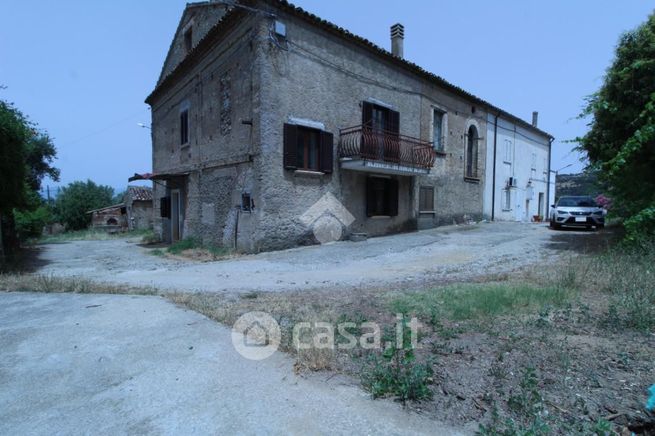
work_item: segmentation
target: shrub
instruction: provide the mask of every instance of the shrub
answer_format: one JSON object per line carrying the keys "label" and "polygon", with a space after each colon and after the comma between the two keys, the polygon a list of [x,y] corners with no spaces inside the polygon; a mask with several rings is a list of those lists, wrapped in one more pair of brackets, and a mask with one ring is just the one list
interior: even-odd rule
{"label": "shrub", "polygon": [[52,215],[49,208],[46,206],[40,206],[32,211],[24,211],[14,210],[14,218],[17,232],[20,239],[24,241],[29,238],[36,238],[42,235],[44,226],[50,223],[52,219]]}
{"label": "shrub", "polygon": [[386,335],[388,347],[380,354],[374,354],[369,358],[368,365],[362,372],[362,385],[371,392],[374,398],[392,395],[404,403],[409,400],[419,400],[431,398],[432,394],[429,385],[432,381],[433,370],[431,363],[421,363],[417,362],[411,339],[411,330],[407,323],[403,320],[403,339],[402,344],[397,344],[395,338],[391,339]]}

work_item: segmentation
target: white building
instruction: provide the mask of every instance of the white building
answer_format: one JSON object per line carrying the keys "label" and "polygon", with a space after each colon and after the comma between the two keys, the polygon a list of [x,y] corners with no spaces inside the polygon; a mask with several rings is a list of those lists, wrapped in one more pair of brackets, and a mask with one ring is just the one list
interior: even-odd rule
{"label": "white building", "polygon": [[[549,207],[555,197],[555,178],[550,176],[551,172],[550,163],[552,136],[537,129],[528,129],[500,115],[496,116],[490,113],[488,117],[486,137],[486,164],[483,212],[489,219],[499,221],[513,221],[532,222],[536,216],[547,219]],[[537,112],[533,116],[533,127],[537,126]]]}

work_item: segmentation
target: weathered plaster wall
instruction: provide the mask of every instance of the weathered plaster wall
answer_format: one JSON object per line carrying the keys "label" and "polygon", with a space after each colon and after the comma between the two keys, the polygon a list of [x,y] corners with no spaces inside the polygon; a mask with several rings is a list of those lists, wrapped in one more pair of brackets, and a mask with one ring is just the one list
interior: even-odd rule
{"label": "weathered plaster wall", "polygon": [[[256,170],[263,177],[261,205],[264,215],[273,219],[263,219],[256,231],[257,245],[264,250],[312,242],[311,231],[298,218],[327,192],[334,194],[356,218],[350,229],[376,235],[402,230],[415,229],[418,225],[418,189],[421,184],[435,186],[437,214],[420,220],[425,227],[464,220],[464,214],[476,219],[482,215],[482,182],[464,182],[464,156],[465,132],[471,120],[477,123],[481,138],[486,130],[485,115],[481,107],[472,112],[472,104],[397,67],[389,65],[363,50],[344,43],[341,39],[293,18],[279,15],[287,27],[286,51],[272,44],[263,43],[269,61],[262,77],[262,152],[267,158],[259,162]],[[448,135],[447,156],[438,158],[435,167],[427,177],[394,176],[399,180],[399,216],[387,218],[367,218],[365,212],[365,190],[366,174],[339,169],[337,147],[340,128],[361,124],[362,116],[361,102],[370,98],[384,102],[400,113],[400,134],[431,140],[432,105],[436,104],[448,110]],[[335,173],[318,177],[301,176],[283,168],[283,125],[291,116],[324,123],[326,129],[335,135]],[[484,142],[479,141],[479,174],[484,175]]]}
{"label": "weathered plaster wall", "polygon": [[185,31],[192,28],[192,46],[195,46],[207,33],[225,14],[225,6],[218,3],[214,5],[191,6],[186,9],[181,19],[164,62],[159,81],[166,77],[183,60],[187,53],[184,37]]}
{"label": "weathered plaster wall", "polygon": [[[206,243],[232,246],[235,240],[234,234],[238,226],[239,234],[247,235],[253,220],[249,217],[238,216],[235,206],[241,203],[241,193],[252,193],[257,189],[251,168],[255,152],[253,136],[255,111],[255,75],[257,71],[253,64],[254,40],[257,36],[256,20],[246,20],[232,29],[224,41],[214,46],[185,78],[155,100],[152,111],[153,169],[155,173],[185,174],[176,181],[163,182],[168,188],[155,184],[155,227],[167,241],[170,235],[169,220],[159,218],[159,198],[170,194],[170,188],[182,188],[184,205],[184,237],[198,238]],[[180,112],[185,109],[189,111],[189,143],[180,144]],[[248,237],[236,239],[240,248],[249,249],[250,243]]]}

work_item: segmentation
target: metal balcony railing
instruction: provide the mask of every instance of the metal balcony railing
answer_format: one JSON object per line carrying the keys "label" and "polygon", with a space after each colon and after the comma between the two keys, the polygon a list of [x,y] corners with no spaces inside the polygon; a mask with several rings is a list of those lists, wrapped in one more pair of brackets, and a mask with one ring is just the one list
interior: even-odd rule
{"label": "metal balcony railing", "polygon": [[423,169],[429,169],[433,167],[437,153],[430,142],[398,134],[394,132],[375,130],[365,124],[351,127],[340,129],[339,148],[339,158],[346,158],[361,159],[382,162]]}

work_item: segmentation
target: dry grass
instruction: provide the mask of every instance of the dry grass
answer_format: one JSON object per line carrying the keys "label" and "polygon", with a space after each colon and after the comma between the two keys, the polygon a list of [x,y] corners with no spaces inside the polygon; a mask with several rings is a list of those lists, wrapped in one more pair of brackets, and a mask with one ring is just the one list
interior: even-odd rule
{"label": "dry grass", "polygon": [[0,290],[15,292],[33,292],[56,293],[75,293],[86,294],[93,293],[116,294],[156,295],[160,293],[155,288],[139,287],[135,287],[113,284],[99,283],[85,278],[75,277],[63,277],[51,275],[15,274],[0,274]]}

